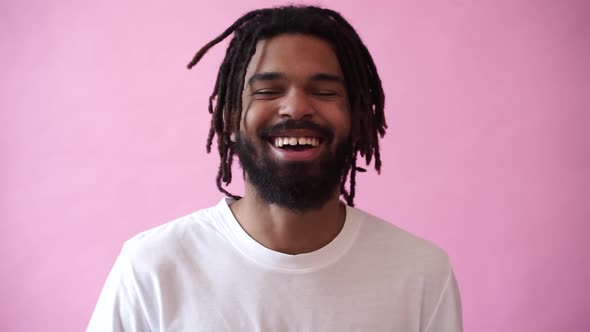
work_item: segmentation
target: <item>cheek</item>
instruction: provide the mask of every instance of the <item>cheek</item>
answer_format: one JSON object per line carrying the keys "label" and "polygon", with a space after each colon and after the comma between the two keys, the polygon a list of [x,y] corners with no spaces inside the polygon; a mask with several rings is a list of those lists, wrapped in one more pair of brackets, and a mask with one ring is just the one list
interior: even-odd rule
{"label": "cheek", "polygon": [[240,131],[252,133],[260,130],[270,123],[272,119],[272,113],[268,111],[268,107],[264,107],[264,105],[249,105],[251,106],[242,110],[240,125]]}
{"label": "cheek", "polygon": [[346,138],[350,135],[351,131],[351,116],[348,107],[339,108],[339,112],[335,113],[335,116],[332,123],[334,123],[336,131],[341,138]]}

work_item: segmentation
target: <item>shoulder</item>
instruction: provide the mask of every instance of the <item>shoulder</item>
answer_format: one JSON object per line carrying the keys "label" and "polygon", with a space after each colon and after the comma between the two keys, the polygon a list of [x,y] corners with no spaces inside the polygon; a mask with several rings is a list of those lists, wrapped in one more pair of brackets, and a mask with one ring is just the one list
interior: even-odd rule
{"label": "shoulder", "polygon": [[389,266],[399,272],[404,271],[413,274],[418,274],[427,277],[443,278],[452,273],[450,259],[446,252],[432,242],[410,233],[391,223],[371,214],[356,208],[349,208],[354,217],[362,223],[356,245],[362,251],[370,252],[372,256],[379,260],[379,263]]}
{"label": "shoulder", "polygon": [[196,211],[153,228],[142,232],[134,236],[125,242],[121,255],[126,257],[129,262],[139,268],[146,265],[150,268],[163,262],[177,262],[182,260],[188,252],[193,252],[199,242],[210,241],[214,238],[221,236],[222,229],[220,221],[224,218],[222,206],[219,206],[225,202],[221,201],[218,205]]}
{"label": "shoulder", "polygon": [[390,288],[396,290],[397,297],[403,291],[406,299],[418,299],[413,303],[418,303],[416,312],[421,312],[420,318],[426,325],[425,331],[462,331],[461,324],[461,307],[459,291],[449,257],[445,251],[430,241],[410,233],[391,223],[358,209],[350,208],[351,212],[361,225],[357,240],[355,241],[356,251],[360,252],[356,258],[357,265],[362,265],[373,274],[378,275],[376,284],[380,280],[387,280]]}

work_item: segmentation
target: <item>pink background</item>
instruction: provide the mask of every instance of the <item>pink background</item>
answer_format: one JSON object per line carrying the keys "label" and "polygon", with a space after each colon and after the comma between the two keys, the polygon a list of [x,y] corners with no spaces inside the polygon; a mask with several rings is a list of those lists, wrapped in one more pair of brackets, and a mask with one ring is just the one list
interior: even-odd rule
{"label": "pink background", "polygon": [[[318,2],[338,10],[357,28],[375,58],[386,89],[389,130],[383,145],[384,168],[380,177],[373,172],[359,176],[357,205],[437,243],[451,255],[462,293],[466,331],[590,331],[590,265],[588,260],[590,229],[590,140],[587,133],[590,122],[590,4],[585,1],[332,1]],[[213,185],[219,158],[203,152],[210,118],[205,107],[225,45],[213,49],[192,72],[184,69],[194,52],[248,10],[277,3],[266,1],[55,1],[10,1],[0,2],[0,58],[1,237],[0,331],[84,331],[105,279],[124,241],[141,231],[217,202],[221,196]]]}

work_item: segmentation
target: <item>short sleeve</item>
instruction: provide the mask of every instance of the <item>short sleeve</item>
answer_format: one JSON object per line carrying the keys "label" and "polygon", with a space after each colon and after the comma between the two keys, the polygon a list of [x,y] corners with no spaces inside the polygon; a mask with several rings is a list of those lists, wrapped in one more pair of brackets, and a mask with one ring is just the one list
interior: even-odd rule
{"label": "short sleeve", "polygon": [[137,332],[151,331],[145,315],[145,308],[139,296],[137,281],[130,261],[128,258],[128,249],[124,246],[121,252],[108,276],[93,313],[87,328],[87,332]]}
{"label": "short sleeve", "polygon": [[463,332],[462,319],[462,312],[460,296],[458,286],[453,271],[450,269],[450,273],[440,295],[438,302],[432,315],[425,328],[424,332]]}

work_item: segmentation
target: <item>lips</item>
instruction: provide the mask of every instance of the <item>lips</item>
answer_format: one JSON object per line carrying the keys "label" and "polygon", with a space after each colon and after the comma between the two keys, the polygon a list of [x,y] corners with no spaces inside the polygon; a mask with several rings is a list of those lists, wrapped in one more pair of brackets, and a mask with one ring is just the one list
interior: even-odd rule
{"label": "lips", "polygon": [[285,121],[263,129],[260,133],[260,137],[264,139],[285,138],[317,138],[330,141],[333,136],[333,132],[329,127],[317,124],[310,121],[300,121],[289,119]]}
{"label": "lips", "polygon": [[272,148],[273,153],[279,160],[294,161],[309,161],[319,156],[323,146],[332,140],[333,134],[329,127],[324,126],[308,121],[297,121],[290,119],[283,122],[264,129],[260,134],[263,139],[267,141]]}
{"label": "lips", "polygon": [[320,138],[316,137],[306,136],[279,136],[277,137],[271,137],[270,141],[274,146],[278,148],[301,147],[317,147],[320,143]]}
{"label": "lips", "polygon": [[272,151],[278,159],[288,161],[310,161],[316,158],[320,154],[322,145],[325,140],[315,132],[308,130],[286,130],[277,133],[268,139],[269,143],[272,147]]}
{"label": "lips", "polygon": [[296,129],[294,130],[283,130],[273,133],[268,139],[269,142],[277,148],[301,150],[307,148],[311,148],[317,146],[325,140],[321,135],[321,134],[313,130],[305,129]]}

